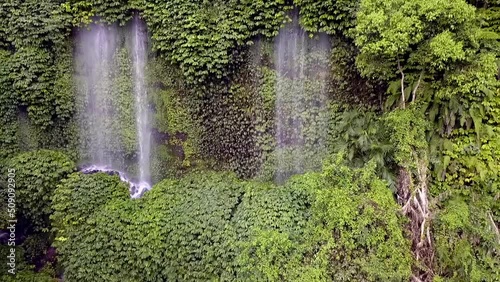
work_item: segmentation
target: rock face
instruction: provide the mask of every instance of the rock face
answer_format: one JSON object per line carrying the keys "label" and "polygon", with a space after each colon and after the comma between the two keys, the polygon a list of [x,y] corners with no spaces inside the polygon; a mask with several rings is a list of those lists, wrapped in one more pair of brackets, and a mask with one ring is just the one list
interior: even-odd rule
{"label": "rock face", "polygon": [[150,183],[144,182],[136,182],[129,178],[125,173],[111,168],[92,165],[93,166],[86,167],[79,170],[85,174],[91,174],[100,172],[105,173],[109,175],[115,175],[119,176],[120,180],[128,184],[130,193],[132,198],[139,198],[147,191],[151,189]]}

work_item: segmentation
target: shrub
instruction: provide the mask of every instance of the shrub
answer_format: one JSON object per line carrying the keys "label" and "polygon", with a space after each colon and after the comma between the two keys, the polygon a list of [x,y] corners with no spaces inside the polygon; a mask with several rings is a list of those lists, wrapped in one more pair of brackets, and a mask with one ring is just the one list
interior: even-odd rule
{"label": "shrub", "polygon": [[49,216],[52,212],[51,204],[52,200],[52,196],[57,184],[69,174],[75,170],[75,163],[64,154],[58,151],[44,150],[38,150],[19,154],[9,161],[6,167],[15,170],[16,191],[17,205],[18,213],[30,221],[36,231],[37,230],[49,227]]}

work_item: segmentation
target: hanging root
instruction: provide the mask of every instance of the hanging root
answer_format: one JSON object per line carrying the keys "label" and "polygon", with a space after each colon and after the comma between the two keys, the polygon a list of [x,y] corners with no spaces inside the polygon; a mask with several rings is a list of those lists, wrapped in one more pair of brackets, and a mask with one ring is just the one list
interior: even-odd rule
{"label": "hanging root", "polygon": [[401,167],[399,171],[398,184],[398,201],[402,208],[403,213],[411,220],[406,227],[411,235],[412,246],[412,250],[418,266],[414,267],[411,281],[416,282],[427,282],[432,281],[433,275],[432,269],[434,253],[432,246],[430,223],[431,214],[429,210],[429,206],[427,180],[427,166],[425,161],[419,161],[416,172],[417,176],[416,184],[413,183],[411,173],[407,168]]}

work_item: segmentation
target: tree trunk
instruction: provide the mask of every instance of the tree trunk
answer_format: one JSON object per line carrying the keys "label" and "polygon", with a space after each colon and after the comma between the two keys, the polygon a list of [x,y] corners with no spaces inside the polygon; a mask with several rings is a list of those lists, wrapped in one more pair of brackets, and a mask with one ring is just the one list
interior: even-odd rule
{"label": "tree trunk", "polygon": [[412,180],[412,175],[408,168],[402,167],[399,169],[397,193],[398,202],[402,207],[403,213],[409,218],[409,222],[406,227],[412,243],[412,251],[417,263],[413,268],[412,282],[431,282],[433,278],[433,269],[434,253],[430,231],[430,217],[427,182],[427,166],[424,161],[420,161],[417,166],[417,180],[415,185]]}

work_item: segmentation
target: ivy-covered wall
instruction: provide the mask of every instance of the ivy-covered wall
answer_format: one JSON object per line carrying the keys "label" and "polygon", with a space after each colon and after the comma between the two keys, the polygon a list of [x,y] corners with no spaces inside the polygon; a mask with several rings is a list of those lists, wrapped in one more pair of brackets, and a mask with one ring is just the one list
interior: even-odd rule
{"label": "ivy-covered wall", "polygon": [[[497,281],[499,276],[500,168],[499,96],[499,2],[495,1],[386,0],[332,1],[297,0],[249,1],[73,0],[6,0],[0,4],[0,141],[0,172],[14,166],[19,172],[17,180],[24,236],[18,250],[20,271],[15,281],[52,281],[64,271],[67,281],[103,280],[108,281],[214,280],[261,281],[388,281]],[[76,112],[80,108],[75,38],[77,29],[86,29],[93,22],[125,28],[134,14],[139,14],[147,24],[151,38],[146,75],[153,118],[152,176],[156,186],[141,199],[132,201],[116,176],[74,174],[75,164],[85,158],[78,149],[84,141]],[[318,86],[314,78],[303,81],[304,108],[289,119],[308,125],[300,152],[306,173],[276,185],[271,180],[296,173],[292,166],[277,171],[278,156],[288,166],[296,152],[289,145],[277,150],[277,104],[288,118],[295,106],[292,95],[301,81],[281,76],[277,65],[275,41],[280,29],[293,18],[298,13],[297,21],[313,40],[328,33],[331,48],[319,57],[314,51],[305,56],[313,72],[318,70],[316,60],[328,60],[326,94],[323,101],[317,100]],[[130,57],[121,41],[114,61],[112,98],[119,109],[131,109]],[[118,155],[130,160],[137,144],[131,111],[123,110],[117,119],[108,122],[119,134]],[[45,256],[51,243],[59,249],[59,264]],[[2,173],[0,194],[5,195],[5,179]],[[326,151],[316,151],[317,144],[324,144]],[[278,102],[277,90],[287,94]],[[12,277],[0,276],[0,280],[11,281]],[[7,218],[2,205],[0,218]]]}

